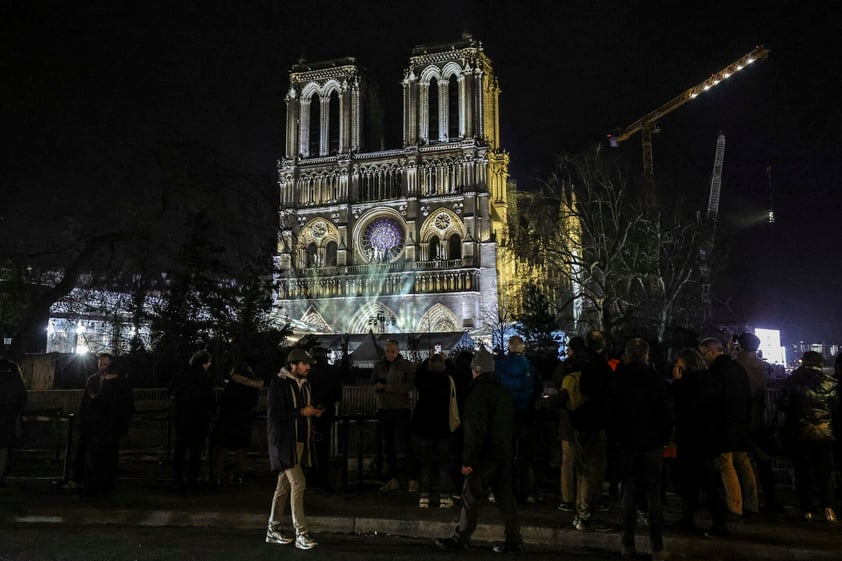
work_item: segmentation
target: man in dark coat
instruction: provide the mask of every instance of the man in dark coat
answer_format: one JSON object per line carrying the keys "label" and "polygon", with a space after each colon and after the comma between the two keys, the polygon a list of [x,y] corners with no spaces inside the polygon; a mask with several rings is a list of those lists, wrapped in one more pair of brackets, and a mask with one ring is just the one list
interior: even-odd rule
{"label": "man in dark coat", "polygon": [[416,469],[411,446],[411,410],[410,393],[414,388],[414,366],[400,354],[399,345],[397,341],[391,339],[386,342],[384,357],[375,364],[370,381],[376,393],[377,405],[377,415],[384,449],[387,471],[380,465],[378,471],[382,471],[386,483],[381,487],[381,491],[393,491],[399,489],[397,458],[398,442],[402,442],[407,449],[407,470],[409,474],[408,486],[411,493],[417,491],[418,482],[414,478]]}
{"label": "man in dark coat", "polygon": [[[307,380],[313,360],[304,349],[294,349],[288,354],[287,365],[271,381],[267,401],[267,426],[268,448],[271,469],[277,476],[277,482],[273,497],[265,542],[284,545],[294,542],[297,549],[309,550],[318,545],[309,534],[303,508],[303,500],[306,483],[302,467],[311,465],[312,430],[311,418],[321,416],[322,410],[312,405],[310,385]],[[295,538],[284,532],[281,525],[287,502],[289,501]]]}
{"label": "man in dark coat", "polygon": [[320,417],[310,418],[315,436],[314,441],[315,457],[314,466],[307,471],[308,487],[318,487],[329,491],[332,487],[329,475],[331,442],[333,424],[336,418],[336,405],[342,398],[343,391],[341,382],[339,369],[335,366],[328,363],[327,352],[323,347],[312,347],[311,356],[314,361],[308,379],[312,392],[312,402],[324,411]]}
{"label": "man in dark coat", "polygon": [[519,552],[522,548],[522,540],[518,510],[511,486],[511,472],[513,456],[513,408],[510,395],[494,376],[494,358],[484,349],[480,349],[472,361],[473,382],[466,403],[462,423],[464,430],[464,442],[461,472],[466,476],[462,492],[462,509],[459,523],[452,537],[436,539],[436,546],[445,551],[463,551],[467,549],[472,534],[476,528],[480,504],[490,487],[502,512],[505,525],[505,542],[494,546],[494,551],[500,553]]}
{"label": "man in dark coat", "polygon": [[743,367],[724,352],[724,346],[718,338],[707,338],[700,343],[699,350],[708,366],[708,376],[722,389],[719,406],[720,424],[720,440],[718,454],[714,460],[714,465],[720,473],[725,491],[726,505],[730,514],[737,517],[758,512],[758,494],[755,474],[748,454],[750,438],[751,416],[751,393],[748,375]]}
{"label": "man in dark coat", "polygon": [[[83,398],[78,417],[79,428],[78,438],[76,446],[76,452],[73,463],[73,472],[69,480],[64,484],[63,488],[75,490],[84,488],[87,457],[88,457],[87,448],[89,440],[89,436],[86,431],[86,424],[84,419],[82,409],[86,399],[87,391],[83,394]],[[103,376],[111,363],[112,355],[104,352],[99,354],[97,358],[97,371],[86,379],[86,388],[88,383],[92,378]]]}
{"label": "man in dark coat", "polygon": [[216,399],[209,371],[213,359],[207,350],[200,350],[192,355],[187,370],[178,374],[170,384],[170,395],[174,406],[173,411],[175,432],[174,473],[176,489],[180,492],[190,492],[195,489],[201,465],[202,451],[206,442],[211,420],[216,408]]}
{"label": "man in dark coat", "polygon": [[607,448],[605,428],[605,411],[606,389],[613,372],[607,361],[606,352],[607,347],[604,335],[599,330],[591,330],[586,336],[586,345],[588,353],[588,361],[583,367],[579,384],[581,393],[585,399],[584,403],[570,412],[570,419],[574,432],[574,449],[576,480],[576,514],[572,525],[578,530],[609,531],[610,527],[595,518],[606,472],[607,456]]}
{"label": "man in dark coat", "polygon": [[236,466],[232,477],[241,485],[247,470],[247,451],[251,445],[253,418],[253,411],[258,402],[260,390],[263,386],[263,380],[258,378],[247,362],[239,362],[230,372],[224,383],[224,387],[219,406],[219,415],[210,436],[209,471],[209,480],[212,487],[219,487],[223,482],[224,467],[229,450],[236,453]]}
{"label": "man in dark coat", "polygon": [[10,465],[18,434],[19,418],[27,403],[27,394],[25,386],[17,366],[6,359],[0,359],[0,486],[3,486],[3,481]]}
{"label": "man in dark coat", "polygon": [[622,519],[623,523],[622,552],[624,560],[635,557],[635,530],[637,519],[637,507],[645,498],[648,511],[648,523],[652,559],[657,561],[668,558],[663,546],[663,516],[661,500],[661,467],[665,445],[668,443],[672,426],[672,415],[669,407],[665,382],[655,372],[648,362],[649,344],[642,339],[632,338],[627,342],[622,362],[619,366],[609,390],[608,403],[608,435],[620,446],[619,462],[623,493]]}
{"label": "man in dark coat", "polygon": [[80,421],[82,430],[87,436],[85,467],[85,493],[89,495],[109,494],[114,490],[117,478],[120,438],[127,433],[130,419],[134,412],[134,400],[132,391],[122,371],[115,362],[111,362],[103,373],[97,373],[88,378],[80,410]]}

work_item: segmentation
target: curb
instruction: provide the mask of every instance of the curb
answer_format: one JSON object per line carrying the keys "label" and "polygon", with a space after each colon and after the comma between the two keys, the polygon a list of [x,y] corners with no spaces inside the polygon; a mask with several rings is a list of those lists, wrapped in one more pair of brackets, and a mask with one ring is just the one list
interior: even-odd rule
{"label": "curb", "polygon": [[[75,508],[61,516],[33,513],[4,516],[1,523],[16,525],[21,524],[112,525],[161,527],[166,526],[220,527],[263,532],[266,522],[266,515],[252,512],[192,512],[172,510],[143,511],[128,509],[113,509]],[[666,549],[680,552],[685,556],[709,558],[713,550],[730,550],[733,557],[774,561],[836,561],[842,557],[842,547],[834,549],[813,549],[730,538],[716,542],[699,537],[667,536],[665,540]],[[454,522],[426,521],[363,517],[308,516],[309,527],[316,533],[387,535],[400,537],[433,539],[452,535]],[[599,550],[617,552],[620,548],[620,533],[616,531],[606,533],[582,532],[571,529],[524,526],[522,532],[525,544],[546,547]],[[476,543],[504,541],[504,528],[502,524],[479,524],[471,540]],[[639,534],[636,538],[637,550],[643,552],[648,551],[648,536]]]}

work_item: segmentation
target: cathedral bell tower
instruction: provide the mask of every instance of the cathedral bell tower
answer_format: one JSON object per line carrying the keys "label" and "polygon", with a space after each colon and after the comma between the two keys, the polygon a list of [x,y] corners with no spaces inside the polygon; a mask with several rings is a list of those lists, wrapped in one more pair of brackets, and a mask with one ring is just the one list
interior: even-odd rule
{"label": "cathedral bell tower", "polygon": [[290,72],[290,87],[285,98],[287,107],[286,148],[285,158],[289,160],[327,156],[361,151],[382,149],[383,138],[379,112],[377,87],[357,64],[355,58],[346,58],[312,64],[301,60]]}

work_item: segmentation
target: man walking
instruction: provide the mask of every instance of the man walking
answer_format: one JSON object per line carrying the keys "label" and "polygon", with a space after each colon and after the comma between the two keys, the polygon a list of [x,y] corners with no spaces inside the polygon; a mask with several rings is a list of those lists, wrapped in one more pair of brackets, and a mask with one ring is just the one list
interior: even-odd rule
{"label": "man walking", "polygon": [[[276,487],[273,496],[266,537],[266,543],[285,545],[294,542],[297,549],[308,550],[313,548],[318,544],[309,534],[303,508],[303,501],[306,484],[302,467],[311,465],[312,432],[311,418],[321,416],[322,410],[311,405],[311,393],[307,378],[313,361],[304,349],[293,349],[288,355],[286,368],[282,368],[270,384],[267,401],[267,429],[269,458],[272,471],[278,474]],[[285,533],[280,522],[289,501],[295,537]]]}
{"label": "man walking", "polygon": [[489,486],[495,494],[497,503],[502,510],[505,526],[505,542],[494,546],[494,551],[498,553],[513,553],[522,551],[522,540],[518,510],[511,486],[511,472],[513,456],[513,410],[511,398],[493,374],[495,366],[493,356],[484,349],[480,349],[471,362],[473,379],[463,415],[464,443],[461,472],[465,477],[462,493],[462,509],[459,523],[451,538],[438,538],[435,543],[442,550],[455,552],[464,551],[468,548],[471,536],[476,528],[480,503],[486,497]]}
{"label": "man walking", "polygon": [[649,344],[640,338],[632,338],[626,344],[622,362],[610,387],[608,401],[608,435],[619,444],[623,495],[622,518],[622,559],[635,559],[635,535],[638,505],[646,504],[647,508],[651,557],[655,561],[662,561],[670,557],[664,550],[663,537],[663,520],[661,488],[661,469],[664,447],[668,443],[672,426],[672,416],[668,403],[666,385],[649,364]]}

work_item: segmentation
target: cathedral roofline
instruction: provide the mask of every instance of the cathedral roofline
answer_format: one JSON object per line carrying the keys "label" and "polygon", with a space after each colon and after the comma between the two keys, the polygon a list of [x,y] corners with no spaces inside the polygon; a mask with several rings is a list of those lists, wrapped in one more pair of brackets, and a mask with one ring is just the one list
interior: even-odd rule
{"label": "cathedral roofline", "polygon": [[417,45],[412,51],[412,55],[417,56],[439,52],[469,48],[475,48],[482,51],[482,43],[469,34],[463,34],[462,40],[454,42],[434,43]]}
{"label": "cathedral roofline", "polygon": [[333,59],[322,61],[315,61],[313,62],[301,60],[296,64],[292,66],[291,72],[305,72],[347,66],[359,66],[355,57],[343,57],[341,58]]}

